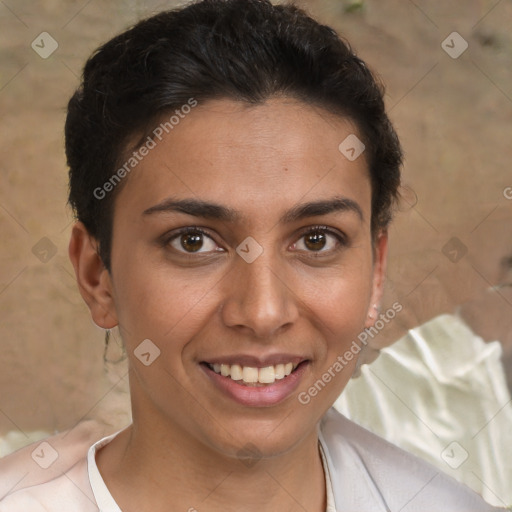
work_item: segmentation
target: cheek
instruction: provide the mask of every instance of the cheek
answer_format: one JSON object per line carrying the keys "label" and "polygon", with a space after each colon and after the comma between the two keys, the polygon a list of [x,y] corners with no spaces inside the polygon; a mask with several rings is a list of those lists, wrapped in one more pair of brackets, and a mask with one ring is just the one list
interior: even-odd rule
{"label": "cheek", "polygon": [[[317,290],[316,294],[309,292],[310,299],[308,303],[311,309],[311,319],[316,322],[315,329],[322,334],[322,342],[316,345],[316,354],[317,360],[312,369],[313,374],[311,387],[302,391],[309,393],[316,394],[318,389],[325,389],[325,393],[321,393],[322,398],[316,402],[316,406],[321,408],[334,403],[352,376],[356,366],[359,356],[364,348],[358,338],[365,326],[372,287],[372,266],[368,265],[359,265],[349,272],[339,275],[334,275],[326,281],[325,291],[321,293]],[[320,388],[315,384],[321,381]]]}
{"label": "cheek", "polygon": [[357,341],[359,335],[364,329],[368,308],[368,302],[366,290],[350,290],[345,289],[337,293],[333,293],[325,299],[323,306],[317,309],[315,315],[322,324],[320,328],[326,341],[325,351],[326,364],[332,363],[335,360],[337,355],[342,354],[349,348],[354,341]]}
{"label": "cheek", "polygon": [[188,270],[170,272],[168,267],[152,268],[147,265],[132,265],[121,265],[117,276],[116,295],[115,300],[119,322],[126,333],[126,344],[132,344],[146,338],[152,339],[158,344],[170,339],[188,339],[188,335],[192,336],[192,329],[196,332],[201,329],[202,322],[213,312],[215,307],[213,303],[216,285],[222,276],[217,273],[192,272]]}
{"label": "cheek", "polygon": [[311,275],[309,279],[303,279],[301,286],[301,296],[313,313],[312,318],[317,318],[321,329],[329,339],[334,339],[339,343],[348,335],[358,334],[363,329],[367,316],[372,290],[373,281],[372,262],[362,254],[358,258],[354,258],[354,263],[324,275]]}

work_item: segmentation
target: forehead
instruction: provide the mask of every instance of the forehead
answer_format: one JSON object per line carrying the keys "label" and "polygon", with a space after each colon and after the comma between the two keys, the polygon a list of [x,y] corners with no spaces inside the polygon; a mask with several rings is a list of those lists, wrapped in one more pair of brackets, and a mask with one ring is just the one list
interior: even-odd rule
{"label": "forehead", "polygon": [[[363,211],[370,209],[370,181],[364,153],[358,159],[350,160],[340,151],[339,146],[347,137],[360,136],[356,126],[349,119],[334,115],[322,109],[288,98],[274,98],[260,105],[251,105],[230,100],[214,100],[198,105],[188,113],[175,118],[172,126],[148,153],[131,173],[119,196],[116,207],[140,213],[169,197],[196,198],[227,205],[240,213],[238,220],[250,220],[257,213],[259,218],[288,206],[313,199],[342,196],[359,203]],[[170,119],[170,115],[164,115],[161,120],[163,124]]]}

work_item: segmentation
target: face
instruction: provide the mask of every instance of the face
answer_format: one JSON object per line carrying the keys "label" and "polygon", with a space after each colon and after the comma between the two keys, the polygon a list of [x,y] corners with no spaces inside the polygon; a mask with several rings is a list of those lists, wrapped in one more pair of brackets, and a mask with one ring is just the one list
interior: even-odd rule
{"label": "face", "polygon": [[[96,323],[107,328],[119,323],[130,361],[130,378],[134,423],[179,431],[217,452],[233,456],[250,442],[266,455],[284,453],[313,432],[317,423],[343,389],[355,367],[357,355],[341,364],[338,357],[349,351],[361,330],[370,323],[368,315],[380,297],[387,241],[384,233],[373,247],[370,228],[371,190],[365,154],[350,162],[337,148],[348,135],[359,133],[349,121],[291,99],[273,99],[255,107],[227,100],[215,100],[196,107],[146,155],[128,177],[115,202],[112,248],[112,273],[101,270],[95,297],[87,299]],[[320,379],[316,393],[307,391]]]}

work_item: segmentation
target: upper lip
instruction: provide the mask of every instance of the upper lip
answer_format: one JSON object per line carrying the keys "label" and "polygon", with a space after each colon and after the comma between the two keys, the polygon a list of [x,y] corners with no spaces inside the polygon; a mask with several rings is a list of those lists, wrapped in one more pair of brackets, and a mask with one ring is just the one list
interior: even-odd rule
{"label": "upper lip", "polygon": [[309,359],[307,357],[289,354],[281,353],[279,354],[275,354],[263,356],[255,356],[247,354],[228,355],[205,359],[203,362],[213,365],[214,364],[223,364],[232,365],[237,364],[243,366],[262,368],[279,364],[285,364],[290,362],[296,365]]}

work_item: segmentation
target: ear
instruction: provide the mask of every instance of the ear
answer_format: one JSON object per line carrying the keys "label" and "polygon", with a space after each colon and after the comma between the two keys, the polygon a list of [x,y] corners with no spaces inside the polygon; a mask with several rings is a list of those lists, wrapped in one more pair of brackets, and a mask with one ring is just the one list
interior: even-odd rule
{"label": "ear", "polygon": [[377,312],[375,306],[379,306],[382,298],[387,265],[388,243],[388,233],[385,229],[380,231],[374,244],[373,278],[372,294],[365,327],[367,328],[373,325],[377,318]]}
{"label": "ear", "polygon": [[81,294],[90,309],[92,318],[96,325],[105,329],[114,328],[118,323],[113,294],[111,276],[99,256],[97,240],[91,236],[82,222],[77,222],[73,227],[69,247],[69,256],[74,268],[78,286]]}

